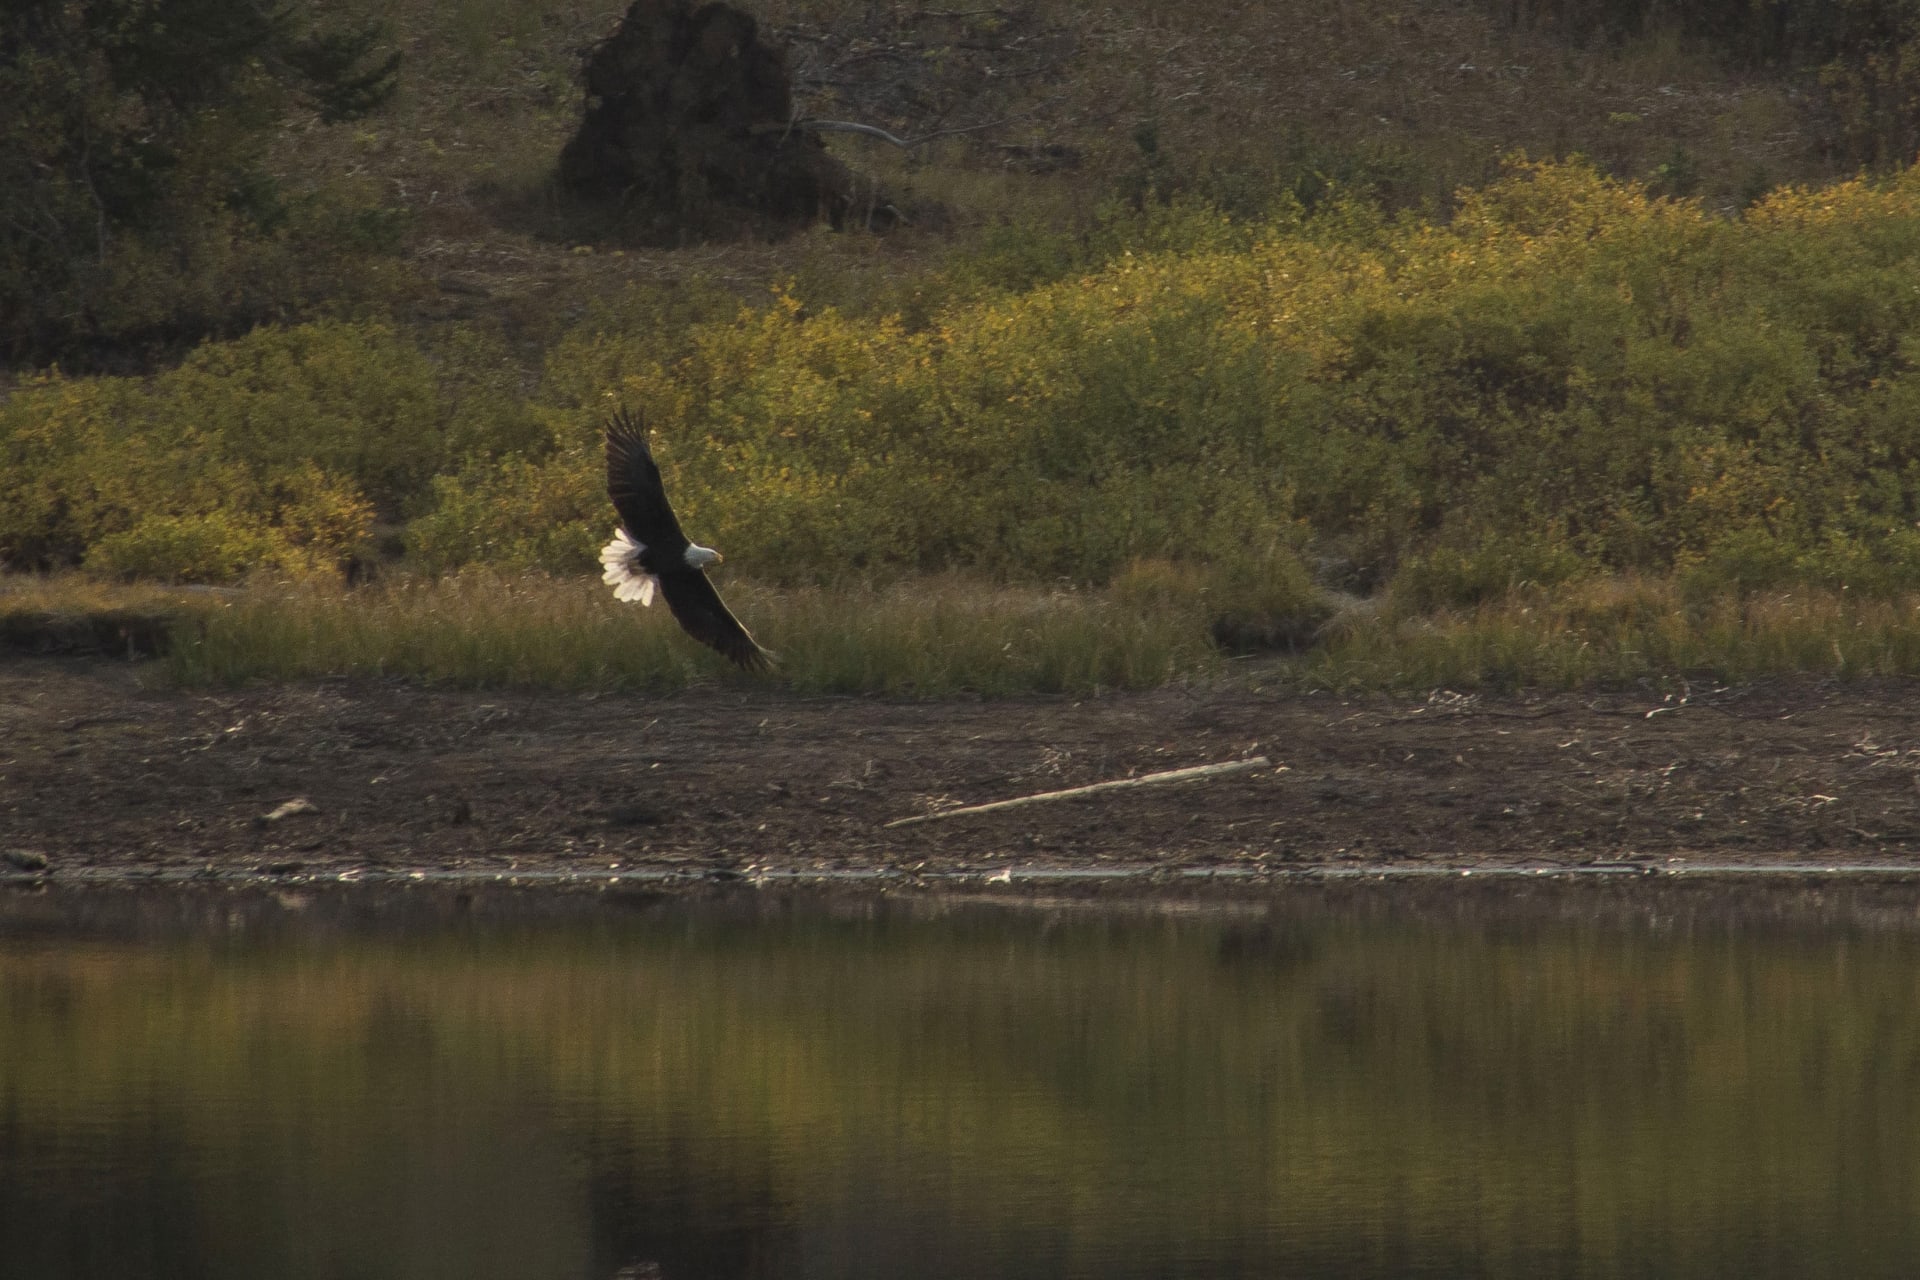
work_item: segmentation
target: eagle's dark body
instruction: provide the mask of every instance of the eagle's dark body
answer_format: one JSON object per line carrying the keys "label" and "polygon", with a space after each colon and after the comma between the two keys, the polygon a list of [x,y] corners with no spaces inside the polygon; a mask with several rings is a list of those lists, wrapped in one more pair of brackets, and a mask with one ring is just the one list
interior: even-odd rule
{"label": "eagle's dark body", "polygon": [[615,588],[616,598],[650,604],[656,586],[679,625],[690,635],[744,668],[764,668],[772,658],[732,615],[705,574],[703,566],[720,561],[718,553],[691,542],[682,531],[664,491],[661,475],[647,442],[645,428],[624,408],[613,415],[606,428],[606,454],[609,495],[622,523],[614,541],[602,549],[603,580]]}

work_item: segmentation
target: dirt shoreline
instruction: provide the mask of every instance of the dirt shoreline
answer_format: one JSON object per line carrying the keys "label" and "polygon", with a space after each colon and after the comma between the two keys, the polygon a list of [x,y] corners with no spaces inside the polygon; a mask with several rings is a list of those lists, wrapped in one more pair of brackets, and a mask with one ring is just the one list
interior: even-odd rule
{"label": "dirt shoreline", "polygon": [[[1846,865],[1889,870],[1920,863],[1920,687],[1911,682],[1773,681],[1670,698],[1643,691],[1410,697],[1263,694],[1221,685],[1085,698],[914,701],[808,697],[733,687],[660,696],[437,690],[399,682],[339,679],[198,692],[154,686],[143,664],[99,659],[6,658],[0,670],[0,877],[222,874],[299,877],[529,874],[782,879],[855,873],[950,878],[959,873],[1179,874],[1518,867],[1632,871]],[[887,822],[955,803],[976,803],[1259,754],[1275,768],[889,829]]]}

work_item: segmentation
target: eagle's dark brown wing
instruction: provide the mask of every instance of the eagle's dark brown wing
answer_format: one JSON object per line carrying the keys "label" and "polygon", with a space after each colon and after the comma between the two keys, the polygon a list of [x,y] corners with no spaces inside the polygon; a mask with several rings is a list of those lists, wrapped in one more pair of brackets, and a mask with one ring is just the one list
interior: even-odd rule
{"label": "eagle's dark brown wing", "polygon": [[748,669],[766,669],[773,656],[758,644],[726,606],[703,570],[686,569],[675,572],[662,572],[659,576],[660,591],[674,617],[689,635],[719,652],[735,664]]}
{"label": "eagle's dark brown wing", "polygon": [[660,471],[651,454],[644,427],[637,417],[622,407],[613,414],[606,428],[606,455],[609,496],[629,536],[651,553],[649,557],[656,564],[678,562],[689,544],[666,497]]}

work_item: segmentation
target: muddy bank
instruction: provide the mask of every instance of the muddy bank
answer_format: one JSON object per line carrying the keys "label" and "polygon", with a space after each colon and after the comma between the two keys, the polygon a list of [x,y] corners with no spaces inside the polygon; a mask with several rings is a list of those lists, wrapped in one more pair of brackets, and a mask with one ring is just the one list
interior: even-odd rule
{"label": "muddy bank", "polygon": [[[1414,698],[1258,695],[1230,688],[1178,689],[1086,699],[909,702],[721,689],[659,697],[440,691],[395,682],[333,681],[197,692],[151,686],[140,663],[95,659],[0,660],[0,856],[0,876],[116,871],[262,873],[276,875],[621,871],[746,878],[864,870],[929,875],[1039,869],[1262,873],[1268,869],[1499,866],[1642,868],[1920,863],[1920,703],[1909,683],[1777,682],[1668,699],[1642,692]],[[1181,786],[1140,789],[896,828],[889,821],[934,810],[1259,754],[1276,766]]]}

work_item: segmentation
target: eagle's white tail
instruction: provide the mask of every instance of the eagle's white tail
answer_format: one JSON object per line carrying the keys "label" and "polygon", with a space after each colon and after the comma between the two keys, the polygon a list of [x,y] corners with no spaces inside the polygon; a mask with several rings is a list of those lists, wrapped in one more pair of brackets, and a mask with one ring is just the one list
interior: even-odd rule
{"label": "eagle's white tail", "polygon": [[624,529],[619,529],[613,541],[601,549],[601,561],[604,568],[603,581],[613,587],[616,600],[627,601],[637,600],[644,606],[650,606],[657,586],[656,577],[641,570],[637,561],[645,546],[632,540]]}

